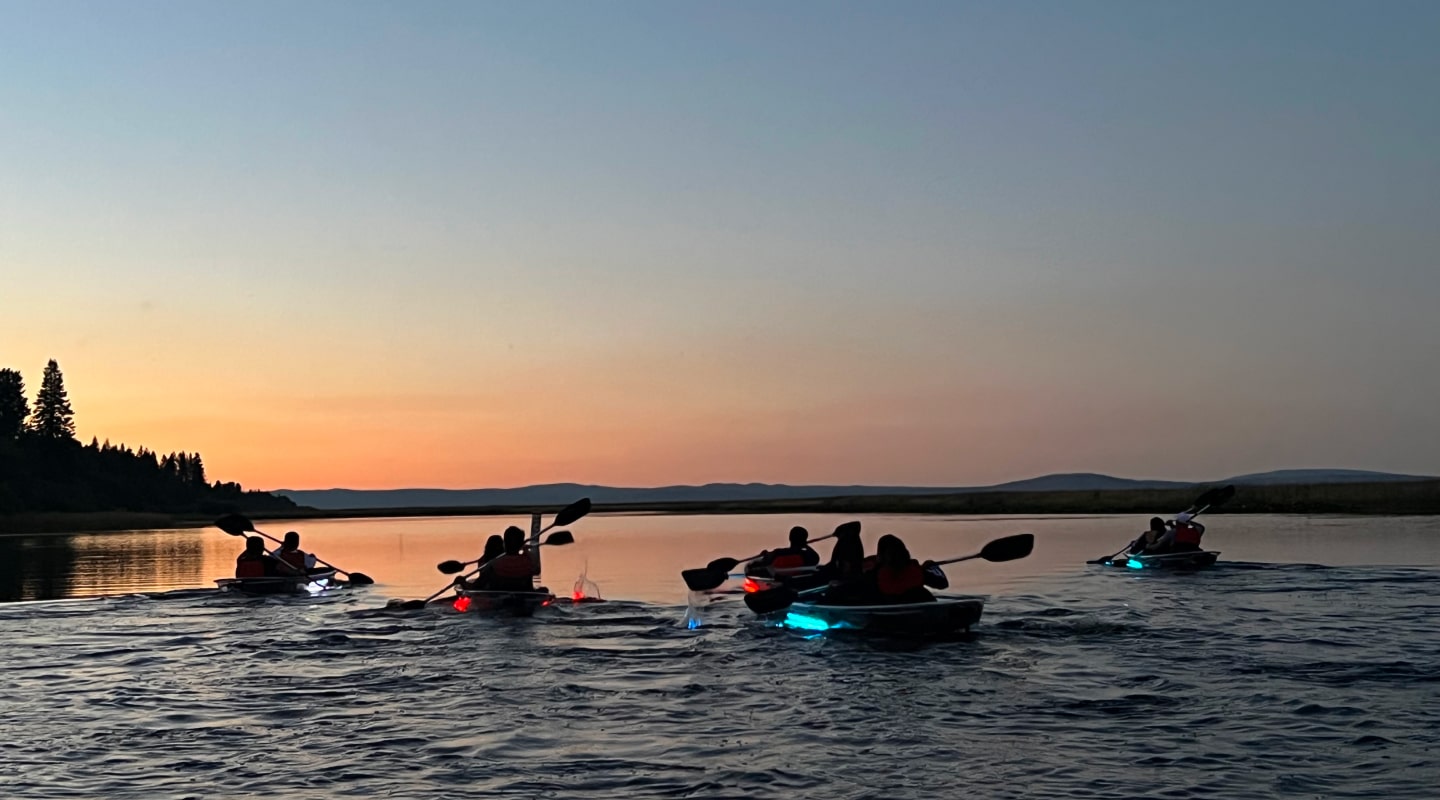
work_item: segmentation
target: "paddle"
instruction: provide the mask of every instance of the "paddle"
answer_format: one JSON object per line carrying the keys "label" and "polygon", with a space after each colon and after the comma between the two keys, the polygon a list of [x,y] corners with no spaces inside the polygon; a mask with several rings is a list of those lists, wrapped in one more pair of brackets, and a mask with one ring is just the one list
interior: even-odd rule
{"label": "paddle", "polygon": [[[243,536],[248,533],[254,533],[283,546],[283,542],[276,538],[256,529],[248,518],[238,513],[232,513],[218,519],[214,524],[229,535],[236,536]],[[350,583],[357,585],[371,585],[376,581],[363,573],[345,571],[316,557],[316,562],[338,572],[348,575]],[[300,574],[304,573],[285,562],[280,562]]]}
{"label": "paddle", "polygon": [[[1235,488],[1232,484],[1221,487],[1216,487],[1202,493],[1184,513],[1190,514],[1192,519],[1209,508],[1222,505],[1232,499],[1235,493]],[[1110,562],[1129,548],[1133,542],[1127,544],[1115,553],[1109,556],[1087,561],[1086,564],[1105,564]]]}
{"label": "paddle", "polygon": [[[589,498],[581,498],[558,512],[550,524],[541,529],[538,533],[542,534],[556,527],[569,525],[582,518],[590,512],[592,503]],[[423,608],[430,602],[453,588],[455,582],[451,582],[423,600],[402,601],[395,599],[386,604],[386,608],[394,609],[414,610]],[[479,568],[463,576],[460,580],[466,580],[478,573]],[[572,536],[569,541],[574,541]]]}
{"label": "paddle", "polygon": [[[933,562],[935,566],[945,565],[978,558],[993,562],[1004,562],[1025,558],[1033,551],[1034,535],[1029,533],[1022,533],[991,541],[975,554]],[[763,615],[787,608],[801,596],[824,591],[828,586],[817,587],[797,592],[785,585],[745,595],[744,602],[754,613]]]}
{"label": "paddle", "polygon": [[[454,574],[462,572],[467,566],[480,564],[480,559],[464,562],[453,560],[444,561],[437,565],[437,569],[444,574]],[[574,543],[573,534],[567,530],[552,532],[544,541],[532,546],[550,545],[554,546],[565,545]]]}
{"label": "paddle", "polygon": [[[745,559],[724,558],[714,559],[706,567],[682,571],[681,575],[689,589],[693,591],[707,591],[715,589],[727,580],[731,571],[739,565],[762,557],[765,552]],[[861,524],[858,520],[840,524],[831,534],[806,541],[808,545],[845,534],[859,535]]]}

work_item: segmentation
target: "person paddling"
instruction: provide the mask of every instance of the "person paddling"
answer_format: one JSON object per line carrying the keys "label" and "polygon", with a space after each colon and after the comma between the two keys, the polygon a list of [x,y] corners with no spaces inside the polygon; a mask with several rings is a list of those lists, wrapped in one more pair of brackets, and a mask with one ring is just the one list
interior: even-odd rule
{"label": "person paddling", "polygon": [[524,552],[525,542],[525,532],[517,526],[509,526],[504,533],[503,540],[504,553],[488,563],[481,569],[480,576],[490,573],[488,589],[498,591],[535,591],[533,579],[538,573],[535,562]]}
{"label": "person paddling", "polygon": [[493,588],[493,571],[484,569],[485,565],[504,555],[506,551],[503,537],[499,535],[491,535],[487,540],[481,557],[478,562],[480,570],[473,581],[464,582],[464,575],[457,576],[456,582],[462,588],[472,590],[488,590]]}
{"label": "person paddling", "polygon": [[1130,544],[1125,552],[1130,555],[1159,552],[1160,545],[1159,541],[1167,532],[1164,520],[1159,517],[1152,517],[1149,524],[1149,528]]}
{"label": "person paddling", "polygon": [[288,531],[284,535],[282,544],[270,553],[273,558],[293,569],[286,572],[292,571],[300,573],[315,571],[317,562],[316,557],[300,549],[300,537],[297,531]]}
{"label": "person paddling", "polygon": [[752,565],[751,570],[767,571],[773,575],[783,575],[787,571],[801,570],[805,568],[819,566],[821,556],[808,544],[809,534],[805,527],[795,526],[789,531],[789,543],[787,547],[765,552]]}
{"label": "person paddling", "polygon": [[896,536],[888,534],[882,537],[877,544],[877,560],[875,569],[869,574],[867,582],[874,593],[875,600],[882,604],[899,603],[933,602],[935,598],[926,588],[948,589],[948,580],[938,565],[931,560],[922,564],[912,558],[904,543]]}
{"label": "person paddling", "polygon": [[254,578],[273,577],[282,573],[280,562],[265,551],[265,540],[258,536],[246,537],[246,548],[236,559],[235,578]]}
{"label": "person paddling", "polygon": [[1203,525],[1193,521],[1195,514],[1183,512],[1167,525],[1167,530],[1157,543],[1157,551],[1167,553],[1201,551],[1200,543],[1205,529]]}

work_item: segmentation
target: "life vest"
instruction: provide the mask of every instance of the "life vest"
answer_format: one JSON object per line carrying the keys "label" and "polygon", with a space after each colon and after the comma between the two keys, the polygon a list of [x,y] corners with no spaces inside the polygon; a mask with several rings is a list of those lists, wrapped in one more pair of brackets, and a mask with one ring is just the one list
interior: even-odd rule
{"label": "life vest", "polygon": [[235,573],[235,578],[255,578],[266,577],[265,563],[263,558],[247,558],[243,555],[237,558]]}
{"label": "life vest", "polygon": [[1199,546],[1203,530],[1196,524],[1189,522],[1181,522],[1176,524],[1173,541],[1177,544]]}
{"label": "life vest", "polygon": [[785,570],[798,569],[808,566],[803,555],[792,551],[776,551],[780,554],[770,560],[769,564],[770,570]]}
{"label": "life vest", "polygon": [[303,551],[297,550],[287,550],[280,553],[279,558],[286,563],[296,568],[303,573],[307,567],[307,556]]}
{"label": "life vest", "polygon": [[898,596],[924,587],[924,572],[918,563],[913,560],[899,568],[884,566],[878,567],[876,571],[877,587],[881,595],[890,596]]}

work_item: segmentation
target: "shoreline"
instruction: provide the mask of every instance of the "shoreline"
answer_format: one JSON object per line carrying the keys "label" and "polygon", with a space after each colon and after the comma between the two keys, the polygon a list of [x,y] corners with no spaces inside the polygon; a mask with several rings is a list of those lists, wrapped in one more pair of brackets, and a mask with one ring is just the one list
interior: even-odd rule
{"label": "shoreline", "polygon": [[[1044,492],[980,492],[927,495],[867,495],[820,498],[751,501],[702,501],[595,504],[593,513],[643,513],[669,515],[790,514],[899,514],[963,516],[1080,514],[1087,515],[1171,515],[1189,506],[1201,489]],[[1440,515],[1440,480],[1398,482],[1240,487],[1235,499],[1222,508],[1207,510],[1207,515],[1236,514],[1273,514],[1395,516]],[[118,532],[166,528],[205,528],[215,520],[192,513],[136,512],[33,512],[0,516],[0,535],[29,535]],[[247,512],[252,520],[273,522],[309,520],[465,516],[520,516],[558,511],[558,506],[494,505],[488,506],[316,509]]]}

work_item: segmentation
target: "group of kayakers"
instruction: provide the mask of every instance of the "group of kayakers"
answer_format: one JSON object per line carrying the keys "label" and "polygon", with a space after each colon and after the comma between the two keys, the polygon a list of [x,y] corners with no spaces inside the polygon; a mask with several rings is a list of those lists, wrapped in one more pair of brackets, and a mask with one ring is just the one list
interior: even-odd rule
{"label": "group of kayakers", "polygon": [[840,605],[871,605],[928,602],[936,599],[926,588],[946,589],[949,584],[944,572],[932,561],[920,562],[913,558],[900,538],[890,533],[879,538],[874,556],[866,556],[858,529],[837,530],[829,561],[821,565],[819,555],[809,545],[809,533],[804,527],[791,528],[788,547],[763,553],[752,568],[779,578],[795,576],[798,583],[817,588],[824,586],[823,602]]}
{"label": "group of kayakers", "polygon": [[287,577],[305,575],[317,569],[317,557],[300,549],[300,538],[298,532],[290,531],[285,534],[281,545],[268,553],[265,548],[265,540],[259,536],[247,536],[245,550],[236,559],[235,578]]}

